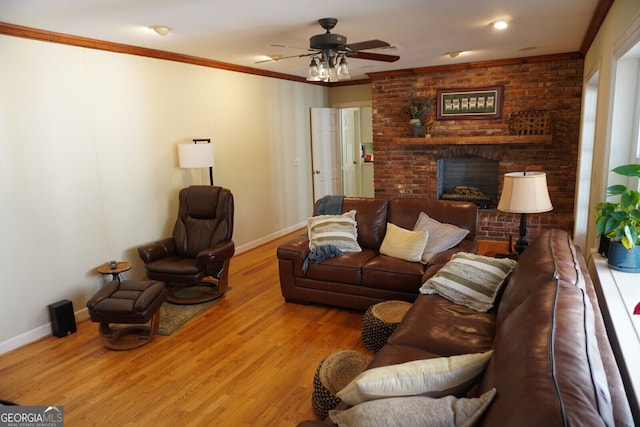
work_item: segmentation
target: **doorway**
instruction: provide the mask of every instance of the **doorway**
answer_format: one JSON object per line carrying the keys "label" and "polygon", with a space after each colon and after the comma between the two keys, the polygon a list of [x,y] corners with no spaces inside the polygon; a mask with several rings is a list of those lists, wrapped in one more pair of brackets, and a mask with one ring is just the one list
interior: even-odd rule
{"label": "doorway", "polygon": [[342,194],[348,197],[373,197],[373,161],[365,161],[365,154],[372,151],[372,137],[367,137],[372,135],[371,107],[350,107],[348,108],[312,108],[311,113],[313,178],[314,186],[314,201],[326,195]]}

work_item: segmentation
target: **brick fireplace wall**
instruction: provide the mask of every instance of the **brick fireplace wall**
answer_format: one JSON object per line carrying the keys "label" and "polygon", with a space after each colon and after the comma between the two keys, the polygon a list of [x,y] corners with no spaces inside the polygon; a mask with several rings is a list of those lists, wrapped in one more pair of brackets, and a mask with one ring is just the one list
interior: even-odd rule
{"label": "brick fireplace wall", "polygon": [[[371,75],[375,164],[374,184],[376,197],[422,197],[437,198],[437,159],[451,157],[475,156],[499,161],[499,191],[501,193],[504,173],[527,170],[546,172],[550,196],[554,209],[547,213],[528,215],[528,237],[531,242],[543,229],[560,228],[572,233],[576,173],[578,154],[583,72],[583,59],[568,56],[548,58],[532,58],[499,62],[484,66],[437,67],[404,72],[375,73]],[[436,121],[430,133],[433,137],[452,136],[509,135],[508,121],[511,114],[518,111],[550,110],[552,142],[531,144],[445,145],[401,145],[393,142],[395,138],[406,138],[410,136],[408,117],[400,112],[408,95],[413,92],[420,96],[435,95],[437,89],[472,88],[503,85],[504,91],[502,118],[498,119]],[[514,240],[518,239],[520,215],[500,212],[494,209],[480,210],[479,221],[479,239],[507,241],[511,235]],[[428,116],[436,117],[435,102]]]}

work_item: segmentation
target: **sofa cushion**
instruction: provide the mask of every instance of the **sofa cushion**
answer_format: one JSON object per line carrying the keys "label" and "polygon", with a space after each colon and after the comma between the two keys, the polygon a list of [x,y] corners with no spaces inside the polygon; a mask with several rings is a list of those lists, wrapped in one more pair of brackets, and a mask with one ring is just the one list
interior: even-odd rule
{"label": "sofa cushion", "polygon": [[372,249],[379,250],[381,244],[385,234],[387,219],[389,202],[383,199],[367,198],[345,198],[343,202],[343,211],[353,210],[357,211],[356,219],[358,228],[358,242],[363,249]]}
{"label": "sofa cushion", "polygon": [[507,285],[498,311],[498,323],[508,316],[511,311],[525,300],[531,294],[537,291],[540,283],[545,283],[549,277],[554,276],[561,280],[584,288],[585,281],[578,264],[576,251],[569,234],[560,230],[553,229],[545,232],[529,245],[519,258],[519,267],[514,270],[510,279],[510,283],[518,284],[515,286]]}
{"label": "sofa cushion", "polygon": [[491,388],[510,391],[499,395],[483,422],[487,426],[497,423],[505,425],[522,424],[522,420],[527,420],[529,425],[625,425],[615,422],[608,379],[594,329],[594,311],[591,300],[585,290],[585,277],[580,273],[581,263],[568,233],[558,230],[550,230],[540,235],[522,254],[501,299],[497,313],[497,326],[493,357],[479,386],[481,391]]}
{"label": "sofa cushion", "polygon": [[419,292],[426,294],[437,293],[454,302],[468,307],[480,312],[485,312],[492,308],[495,299],[504,281],[516,265],[516,261],[506,258],[496,258],[467,253],[457,253],[432,277],[425,282]]}
{"label": "sofa cushion", "polygon": [[454,247],[463,240],[469,231],[456,226],[452,224],[448,224],[442,223],[430,217],[426,213],[421,212],[413,229],[416,231],[421,230],[428,230],[429,234],[429,238],[423,252],[422,259],[422,263],[427,263],[436,255],[441,252]]}
{"label": "sofa cushion", "polygon": [[539,289],[533,293],[504,320],[497,331],[493,357],[479,386],[479,390],[497,389],[510,391],[506,393],[500,393],[493,405],[491,413],[484,421],[484,425],[524,425],[533,426],[557,424],[562,425],[614,426],[611,404],[599,406],[599,398],[610,403],[610,398],[600,356],[591,351],[585,325],[584,296],[581,290],[573,285],[559,284],[550,276],[546,281],[538,282]]}
{"label": "sofa cushion", "polygon": [[306,278],[329,282],[342,283],[356,285],[360,285],[362,281],[362,267],[370,261],[373,257],[377,257],[377,253],[374,250],[366,249],[360,252],[346,252],[338,257],[327,258],[318,264],[310,261],[305,276]]}
{"label": "sofa cushion", "polygon": [[435,199],[403,197],[391,200],[389,204],[389,212],[388,221],[407,229],[413,228],[417,221],[421,212],[428,214],[432,218],[442,223],[451,224],[469,231],[466,237],[467,240],[475,241],[477,237],[477,208],[475,204],[471,202],[450,201]]}
{"label": "sofa cushion", "polygon": [[450,394],[461,395],[467,392],[473,385],[484,370],[491,357],[492,351],[482,353],[468,354],[414,361],[366,370],[353,380],[343,389],[338,392],[336,396],[350,405],[356,405],[366,401],[391,397],[422,395],[433,397],[442,397]]}
{"label": "sofa cushion", "polygon": [[496,393],[495,388],[476,398],[457,398],[453,396],[447,396],[439,399],[423,396],[404,397],[383,399],[365,402],[346,410],[330,410],[329,414],[330,420],[340,426],[359,427],[416,426],[428,427],[447,426],[473,426],[491,403]]}
{"label": "sofa cushion", "polygon": [[425,269],[424,265],[418,262],[412,262],[384,255],[379,255],[369,260],[363,267],[362,272],[362,286],[369,288],[398,290],[418,295]]}
{"label": "sofa cushion", "polygon": [[[452,303],[440,295],[427,295],[421,294],[417,298],[410,309],[387,342],[387,346],[403,346],[402,352],[408,353],[407,348],[418,348],[438,356],[447,356],[459,354],[486,352],[491,349],[495,337],[496,315],[493,311],[481,313],[464,306]],[[380,352],[386,352],[385,347]]]}
{"label": "sofa cushion", "polygon": [[380,248],[380,253],[389,256],[413,262],[420,262],[429,236],[428,230],[411,231],[397,226],[391,223],[387,223],[386,233]]}
{"label": "sofa cushion", "polygon": [[308,218],[307,222],[309,243],[309,247],[312,251],[319,247],[328,245],[336,247],[345,252],[359,252],[361,249],[357,241],[356,211],[352,210],[340,215],[321,215]]}

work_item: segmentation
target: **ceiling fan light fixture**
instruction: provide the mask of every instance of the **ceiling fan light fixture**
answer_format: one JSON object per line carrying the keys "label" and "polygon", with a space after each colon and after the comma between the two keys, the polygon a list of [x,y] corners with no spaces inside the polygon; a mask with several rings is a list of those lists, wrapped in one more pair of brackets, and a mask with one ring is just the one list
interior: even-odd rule
{"label": "ceiling fan light fixture", "polygon": [[339,79],[341,80],[346,79],[350,79],[350,76],[348,67],[345,56],[343,55],[340,60],[337,72],[338,78]]}
{"label": "ceiling fan light fixture", "polygon": [[157,34],[164,37],[165,36],[169,34],[173,29],[172,27],[160,25],[154,25],[147,27],[152,30]]}
{"label": "ceiling fan light fixture", "polygon": [[389,62],[396,62],[401,57],[394,55],[388,55],[367,51],[384,47],[391,47],[389,43],[379,40],[370,40],[358,43],[347,44],[347,37],[329,32],[338,23],[336,18],[324,18],[317,21],[327,32],[313,36],[309,40],[309,53],[299,55],[287,56],[277,59],[283,59],[293,57],[312,57],[307,72],[307,81],[313,81],[334,82],[339,80],[350,79],[350,73],[346,57]]}
{"label": "ceiling fan light fixture", "polygon": [[319,69],[317,61],[315,57],[312,57],[309,67],[307,78],[306,80],[309,81],[320,81],[319,73]]}
{"label": "ceiling fan light fixture", "polygon": [[330,77],[330,73],[329,68],[330,68],[329,59],[327,55],[326,57],[326,52],[323,52],[323,56],[321,60],[319,61],[318,74],[319,79],[323,81],[328,81]]}

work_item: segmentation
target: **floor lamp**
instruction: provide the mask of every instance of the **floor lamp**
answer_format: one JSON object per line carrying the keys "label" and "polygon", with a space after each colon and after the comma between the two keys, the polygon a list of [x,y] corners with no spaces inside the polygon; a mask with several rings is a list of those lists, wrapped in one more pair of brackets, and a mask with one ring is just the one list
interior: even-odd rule
{"label": "floor lamp", "polygon": [[546,174],[542,172],[528,172],[518,172],[508,173],[504,175],[504,179],[503,188],[497,209],[504,212],[517,213],[521,213],[520,224],[520,237],[515,245],[515,249],[519,256],[529,244],[526,237],[527,231],[527,222],[526,215],[532,213],[540,213],[550,211],[553,209],[548,192],[546,178]]}
{"label": "floor lamp", "polygon": [[[211,139],[193,139],[193,144],[178,144],[179,168],[209,168],[210,185],[213,185],[213,175],[212,171],[214,163],[214,159],[213,144],[211,143]],[[204,144],[198,144],[198,142],[207,142]]]}

